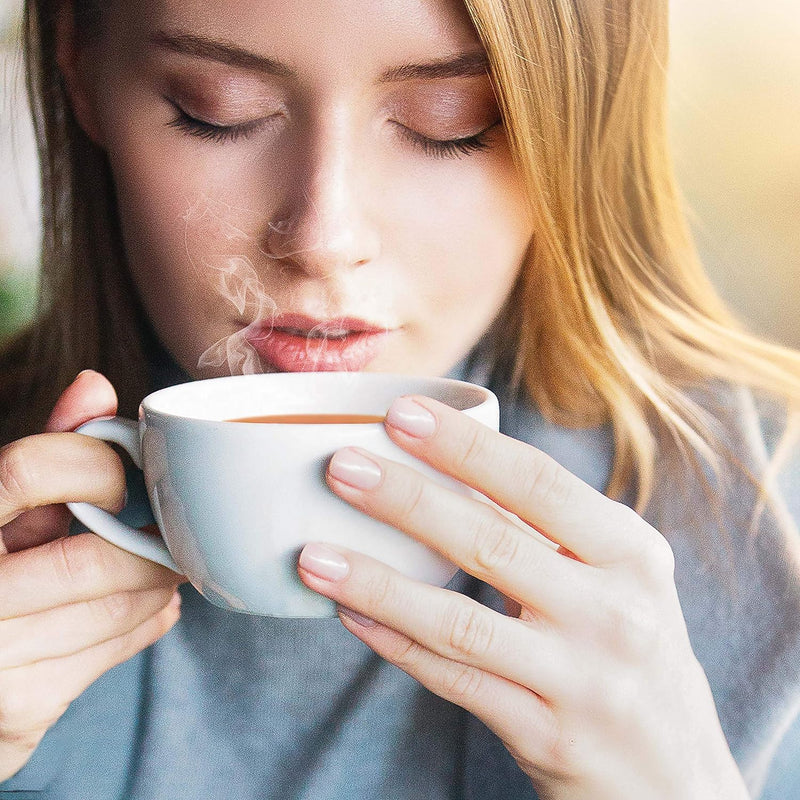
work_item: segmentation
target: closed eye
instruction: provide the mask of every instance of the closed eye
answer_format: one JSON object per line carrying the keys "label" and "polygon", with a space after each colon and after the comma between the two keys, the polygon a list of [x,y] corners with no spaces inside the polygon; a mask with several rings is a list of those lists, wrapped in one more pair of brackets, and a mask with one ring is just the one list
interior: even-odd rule
{"label": "closed eye", "polygon": [[174,102],[169,101],[176,111],[178,115],[167,124],[172,127],[207,141],[220,142],[234,142],[238,140],[247,138],[262,128],[269,118],[262,118],[227,126],[223,126],[199,119],[190,115]]}
{"label": "closed eye", "polygon": [[480,132],[466,137],[444,140],[440,140],[425,136],[399,123],[395,123],[402,137],[428,157],[437,158],[457,158],[467,156],[477,152],[488,150],[492,145],[489,134],[495,128],[501,125],[502,121],[498,120]]}

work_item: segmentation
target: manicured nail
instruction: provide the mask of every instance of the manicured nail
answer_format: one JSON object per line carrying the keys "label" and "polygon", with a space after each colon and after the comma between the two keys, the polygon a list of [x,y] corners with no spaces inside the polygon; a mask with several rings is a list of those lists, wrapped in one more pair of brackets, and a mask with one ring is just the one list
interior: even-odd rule
{"label": "manicured nail", "polygon": [[349,572],[349,563],[342,554],[324,545],[317,543],[309,543],[303,549],[300,555],[299,564],[305,570],[324,580],[333,581],[339,581],[345,578]]}
{"label": "manicured nail", "polygon": [[377,624],[375,620],[371,619],[343,606],[337,606],[337,610],[339,614],[352,620],[362,627],[375,627]]}
{"label": "manicured nail", "polygon": [[380,483],[382,476],[382,470],[376,462],[351,448],[345,448],[336,452],[330,462],[328,469],[331,475],[341,481],[356,488],[366,490],[373,489]]}
{"label": "manicured nail", "polygon": [[181,606],[182,600],[180,593],[176,590],[169,602],[168,606],[172,608],[177,608]]}
{"label": "manicured nail", "polygon": [[415,401],[407,397],[400,397],[393,402],[387,413],[386,419],[389,424],[412,436],[419,438],[424,438],[433,434],[436,429],[436,420],[432,413]]}

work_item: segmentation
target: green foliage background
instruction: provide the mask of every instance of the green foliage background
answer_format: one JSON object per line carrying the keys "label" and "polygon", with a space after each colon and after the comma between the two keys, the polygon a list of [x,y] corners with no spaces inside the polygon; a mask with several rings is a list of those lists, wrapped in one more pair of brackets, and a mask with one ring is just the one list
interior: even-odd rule
{"label": "green foliage background", "polygon": [[[34,310],[37,288],[37,278],[35,265],[4,262],[0,248],[0,343],[29,320]],[[0,0],[0,47],[9,52],[15,50],[21,25],[21,3],[17,0]],[[12,97],[6,94],[9,76],[0,74],[2,81],[0,87],[0,114],[8,113]],[[7,127],[2,127],[3,134],[7,135]]]}
{"label": "green foliage background", "polygon": [[15,271],[0,265],[0,343],[29,320],[34,309],[36,296],[36,276],[31,270]]}

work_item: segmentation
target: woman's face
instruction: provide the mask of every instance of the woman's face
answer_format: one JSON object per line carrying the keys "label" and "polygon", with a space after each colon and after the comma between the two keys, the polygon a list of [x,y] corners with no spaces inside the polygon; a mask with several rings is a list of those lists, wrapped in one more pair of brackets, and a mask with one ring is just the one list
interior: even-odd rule
{"label": "woman's face", "polygon": [[246,371],[361,370],[438,374],[446,372],[470,349],[499,312],[514,283],[532,231],[489,78],[483,50],[461,2],[452,0],[140,0],[107,4],[100,39],[81,52],[79,61],[93,116],[92,134],[108,153],[116,186],[125,244],[134,281],[158,335],[183,368],[195,378]]}

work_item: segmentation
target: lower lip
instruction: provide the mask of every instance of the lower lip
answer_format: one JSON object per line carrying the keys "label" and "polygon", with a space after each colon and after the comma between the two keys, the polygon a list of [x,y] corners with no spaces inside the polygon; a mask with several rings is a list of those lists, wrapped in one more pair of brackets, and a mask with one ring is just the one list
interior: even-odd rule
{"label": "lower lip", "polygon": [[254,333],[248,336],[248,342],[262,358],[280,371],[288,372],[337,371],[361,371],[376,357],[383,346],[390,332],[384,331],[373,333],[365,332],[352,334],[340,339],[308,338],[274,329]]}

